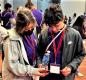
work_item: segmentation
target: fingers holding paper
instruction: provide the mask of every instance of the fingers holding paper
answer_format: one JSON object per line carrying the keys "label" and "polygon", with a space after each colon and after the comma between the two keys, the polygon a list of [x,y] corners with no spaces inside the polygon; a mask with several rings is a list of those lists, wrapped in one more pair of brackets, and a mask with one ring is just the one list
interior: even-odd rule
{"label": "fingers holding paper", "polygon": [[65,68],[61,70],[61,72],[64,76],[68,76],[71,72],[71,68],[69,67],[65,67]]}

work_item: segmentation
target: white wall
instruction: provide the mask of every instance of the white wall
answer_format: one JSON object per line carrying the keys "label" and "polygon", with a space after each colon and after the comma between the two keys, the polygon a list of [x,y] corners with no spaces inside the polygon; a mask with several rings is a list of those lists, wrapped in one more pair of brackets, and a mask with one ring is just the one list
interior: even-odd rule
{"label": "white wall", "polygon": [[37,0],[31,0],[33,4],[37,6]]}
{"label": "white wall", "polygon": [[77,13],[77,17],[78,15],[82,15],[84,13],[85,9],[85,0],[61,0],[61,4],[63,11],[64,15],[67,15],[68,17],[71,16],[72,18],[73,14],[73,13]]}
{"label": "white wall", "polygon": [[4,0],[0,0],[0,10],[3,11],[4,9]]}
{"label": "white wall", "polygon": [[42,10],[44,12],[46,8],[50,5],[51,0],[38,0],[38,9]]}

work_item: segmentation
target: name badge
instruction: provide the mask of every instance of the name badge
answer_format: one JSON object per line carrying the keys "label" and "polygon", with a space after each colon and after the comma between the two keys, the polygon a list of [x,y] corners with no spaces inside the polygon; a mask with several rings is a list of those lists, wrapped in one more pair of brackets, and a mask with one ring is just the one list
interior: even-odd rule
{"label": "name badge", "polygon": [[60,65],[55,64],[51,64],[50,67],[50,73],[59,74],[60,74]]}

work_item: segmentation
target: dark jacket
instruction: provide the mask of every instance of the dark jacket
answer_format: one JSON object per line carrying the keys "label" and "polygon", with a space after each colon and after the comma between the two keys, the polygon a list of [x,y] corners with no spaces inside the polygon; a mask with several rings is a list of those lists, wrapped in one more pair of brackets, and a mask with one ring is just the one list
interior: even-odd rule
{"label": "dark jacket", "polygon": [[[72,28],[68,27],[67,27],[65,31],[65,33],[63,41],[63,45],[62,58],[62,66],[61,64],[62,69],[66,67],[66,66],[70,66],[72,69],[72,70],[71,74],[63,79],[64,80],[73,80],[77,69],[80,64],[82,61],[85,55],[85,53],[83,49],[83,44],[82,39],[79,33],[79,32]],[[45,50],[46,48],[49,43],[48,42],[48,36],[47,32],[49,31],[46,30],[42,32],[39,39],[38,48],[39,54],[42,60],[43,54],[44,56]]]}
{"label": "dark jacket", "polygon": [[3,22],[3,27],[7,29],[11,29],[11,24],[10,19],[15,18],[16,18],[16,15],[14,11],[10,11],[4,10],[6,11],[3,11],[1,15],[1,19]]}

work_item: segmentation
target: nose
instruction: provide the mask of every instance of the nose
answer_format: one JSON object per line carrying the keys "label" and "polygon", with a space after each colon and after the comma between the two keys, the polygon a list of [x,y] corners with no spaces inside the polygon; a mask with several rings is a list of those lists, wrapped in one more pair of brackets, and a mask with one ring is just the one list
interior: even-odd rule
{"label": "nose", "polygon": [[34,28],[28,28],[24,31],[28,31],[29,30],[30,31]]}

